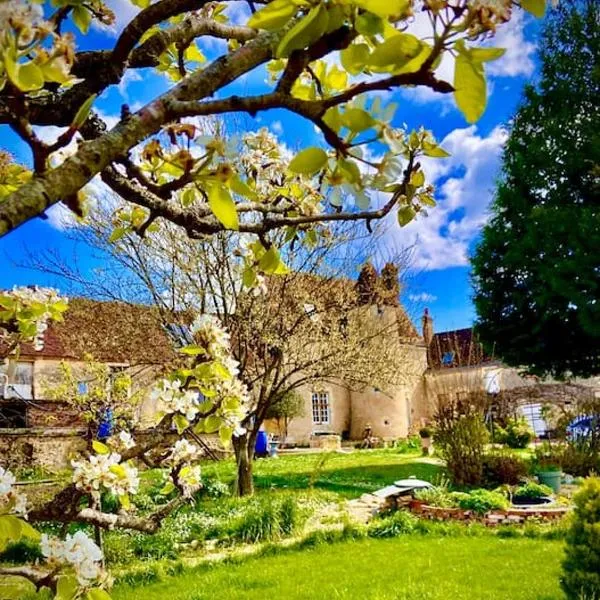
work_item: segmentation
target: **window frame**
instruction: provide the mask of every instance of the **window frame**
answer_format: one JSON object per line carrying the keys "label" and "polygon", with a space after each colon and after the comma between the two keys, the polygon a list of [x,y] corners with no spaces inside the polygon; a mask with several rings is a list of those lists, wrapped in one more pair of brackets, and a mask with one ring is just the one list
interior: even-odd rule
{"label": "window frame", "polygon": [[311,397],[311,412],[313,425],[331,425],[331,401],[329,391],[320,390],[322,391],[313,391]]}

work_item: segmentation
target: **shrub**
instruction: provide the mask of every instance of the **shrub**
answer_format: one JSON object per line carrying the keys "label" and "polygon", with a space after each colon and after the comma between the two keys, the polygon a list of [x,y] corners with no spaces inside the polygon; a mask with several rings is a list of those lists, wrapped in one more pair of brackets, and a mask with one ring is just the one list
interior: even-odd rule
{"label": "shrub", "polygon": [[546,497],[552,495],[553,491],[549,486],[530,481],[525,484],[518,487],[513,493],[513,498],[521,498],[534,499]]}
{"label": "shrub", "polygon": [[445,459],[453,484],[460,486],[467,486],[480,485],[483,477],[483,464],[484,448],[489,435],[483,420],[483,413],[474,406],[449,404],[440,407],[435,417],[436,425],[434,440],[440,455]]}
{"label": "shrub", "polygon": [[560,449],[560,463],[563,471],[571,475],[578,477],[586,477],[593,473],[600,473],[600,455],[584,444],[575,443],[564,444]]}
{"label": "shrub", "polygon": [[476,513],[482,515],[492,510],[506,510],[509,505],[508,499],[502,493],[481,489],[477,489],[466,493],[454,492],[453,496],[457,501],[460,508],[467,510],[471,510]]}
{"label": "shrub", "polygon": [[516,419],[508,419],[505,430],[504,441],[510,448],[519,449],[526,448],[534,438],[534,433],[525,419],[521,417]]}
{"label": "shrub", "polygon": [[588,479],[574,498],[575,508],[571,527],[567,535],[566,557],[563,563],[563,575],[561,581],[562,588],[569,600],[600,600],[600,478],[594,477]]}
{"label": "shrub", "polygon": [[421,447],[420,437],[416,436],[410,436],[410,437],[396,441],[395,446],[399,453],[411,453],[415,452],[420,451]]}
{"label": "shrub", "polygon": [[406,511],[400,510],[388,517],[372,521],[368,528],[368,537],[381,538],[395,537],[401,534],[413,533],[419,520],[414,515]]}
{"label": "shrub", "polygon": [[428,505],[443,508],[448,508],[455,507],[456,503],[445,485],[431,488],[423,488],[415,491],[414,498]]}
{"label": "shrub", "polygon": [[486,454],[483,458],[483,480],[485,484],[494,487],[505,484],[512,485],[518,484],[526,475],[528,471],[528,465],[523,459],[508,452],[493,452]]}

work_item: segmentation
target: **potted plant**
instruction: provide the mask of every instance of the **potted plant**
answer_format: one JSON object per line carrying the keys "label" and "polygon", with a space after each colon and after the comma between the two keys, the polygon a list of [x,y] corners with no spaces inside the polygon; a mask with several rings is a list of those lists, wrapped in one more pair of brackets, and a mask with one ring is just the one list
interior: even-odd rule
{"label": "potted plant", "polygon": [[536,451],[535,464],[535,472],[540,484],[549,486],[556,495],[560,492],[562,475],[561,468],[560,457],[557,451],[552,446],[548,445]]}
{"label": "potted plant", "polygon": [[430,428],[425,426],[419,430],[419,434],[421,438],[421,446],[423,455],[427,456],[431,453],[432,443],[432,432]]}

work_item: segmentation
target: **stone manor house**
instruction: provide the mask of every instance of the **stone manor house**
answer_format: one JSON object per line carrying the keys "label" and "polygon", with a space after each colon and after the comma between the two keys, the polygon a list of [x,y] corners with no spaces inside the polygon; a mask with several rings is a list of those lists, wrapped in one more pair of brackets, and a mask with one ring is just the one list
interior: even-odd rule
{"label": "stone manor house", "polygon": [[[373,307],[374,316],[395,323],[403,353],[405,375],[402,386],[389,390],[370,388],[355,392],[341,381],[325,381],[302,386],[298,391],[304,401],[303,415],[292,419],[287,428],[285,443],[306,446],[319,435],[333,433],[340,435],[343,440],[360,440],[368,426],[374,436],[387,440],[403,438],[418,431],[431,418],[437,403],[472,393],[509,394],[518,399],[523,413],[541,435],[546,427],[539,411],[543,402],[567,403],[582,395],[599,395],[600,378],[568,383],[544,382],[520,375],[518,370],[504,366],[491,355],[486,354],[470,329],[434,333],[432,318],[426,309],[421,321],[421,331],[417,332],[401,306]],[[87,353],[116,373],[126,370],[132,375],[135,385],[148,387],[177,352],[172,336],[162,327],[152,308],[132,305],[75,298],[71,300],[64,322],[51,324],[45,333],[43,350],[24,345],[18,356],[12,356],[0,364],[0,465],[15,463],[36,464],[51,468],[67,464],[74,451],[84,445],[82,437],[84,425],[77,413],[61,402],[45,398],[44,388],[57,377],[61,361],[68,361],[76,368],[84,362]],[[276,422],[267,422],[266,427],[270,433],[284,435]],[[139,407],[139,419],[143,422],[148,406],[143,400]]]}

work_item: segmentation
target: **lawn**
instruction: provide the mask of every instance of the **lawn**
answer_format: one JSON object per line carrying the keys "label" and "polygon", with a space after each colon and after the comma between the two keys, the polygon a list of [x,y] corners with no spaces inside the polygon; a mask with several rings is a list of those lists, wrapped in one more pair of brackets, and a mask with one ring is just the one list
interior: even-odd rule
{"label": "lawn", "polygon": [[272,596],[289,600],[332,598],[342,599],[395,600],[498,600],[549,600],[562,598],[558,582],[563,547],[561,542],[529,539],[500,539],[491,536],[446,538],[442,537],[409,535],[387,540],[364,540],[317,546],[313,548],[248,559],[240,563],[224,563],[188,571],[178,577],[141,587],[118,586],[113,591],[114,600],[201,600],[205,599],[232,600],[237,599],[252,600]]}
{"label": "lawn", "polygon": [[[268,459],[256,460],[254,464],[255,482],[257,489],[306,489],[310,487],[333,492],[347,498],[357,497],[364,493],[373,491],[390,484],[396,480],[413,476],[430,481],[436,481],[442,476],[444,471],[442,467],[415,454],[402,454],[396,448],[383,450],[368,450],[314,454],[284,455],[276,459]],[[230,460],[204,465],[203,472],[205,476],[217,476],[225,482],[232,481],[234,476],[234,462]]]}

